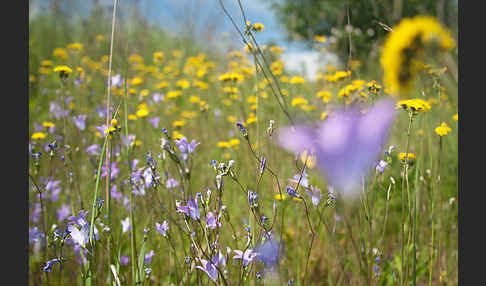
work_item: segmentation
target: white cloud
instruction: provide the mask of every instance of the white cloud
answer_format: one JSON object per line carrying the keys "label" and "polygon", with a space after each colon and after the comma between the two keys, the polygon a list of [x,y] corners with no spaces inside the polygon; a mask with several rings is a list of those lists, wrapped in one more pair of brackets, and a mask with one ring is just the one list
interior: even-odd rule
{"label": "white cloud", "polygon": [[316,51],[296,51],[294,52],[286,52],[282,54],[281,58],[285,66],[288,71],[301,73],[305,76],[307,80],[314,80],[319,70],[324,71],[327,64],[337,62],[337,56],[331,53],[327,53],[323,55]]}

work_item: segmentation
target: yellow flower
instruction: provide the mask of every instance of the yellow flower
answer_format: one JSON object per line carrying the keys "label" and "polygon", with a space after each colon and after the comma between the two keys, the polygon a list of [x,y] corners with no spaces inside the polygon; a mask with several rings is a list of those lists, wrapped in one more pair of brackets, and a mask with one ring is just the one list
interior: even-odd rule
{"label": "yellow flower", "polygon": [[255,113],[250,113],[250,115],[246,122],[246,124],[250,124],[255,122],[257,121],[257,117],[253,114]]}
{"label": "yellow flower", "polygon": [[201,89],[202,90],[207,90],[209,87],[209,85],[205,82],[197,80],[195,80],[193,84],[197,87]]}
{"label": "yellow flower", "polygon": [[55,72],[63,73],[67,74],[72,73],[72,69],[65,65],[60,65],[62,66],[57,66],[52,70]]}
{"label": "yellow flower", "polygon": [[301,97],[297,97],[292,100],[291,105],[294,106],[306,104],[309,102],[307,100]]}
{"label": "yellow flower", "polygon": [[451,130],[451,128],[447,126],[446,122],[442,122],[442,123],[439,127],[435,128],[435,133],[439,135],[439,136],[443,136],[448,134]]}
{"label": "yellow flower", "polygon": [[286,195],[285,194],[279,195],[281,194],[276,194],[274,197],[274,199],[278,200],[281,201],[279,200],[284,200],[286,199]]}
{"label": "yellow flower", "polygon": [[41,66],[45,67],[49,67],[52,66],[52,61],[48,60],[44,60],[41,62]]}
{"label": "yellow flower", "polygon": [[62,60],[66,60],[68,59],[68,55],[67,51],[63,48],[55,48],[53,52],[53,56]]}
{"label": "yellow flower", "polygon": [[186,89],[190,87],[190,82],[186,80],[179,80],[176,82],[176,86],[182,88],[182,89]]}
{"label": "yellow flower", "polygon": [[164,53],[161,51],[157,51],[159,52],[154,52],[153,55],[153,59],[154,63],[159,64],[161,64],[163,61]]}
{"label": "yellow flower", "polygon": [[72,43],[67,46],[68,49],[75,51],[82,51],[83,49],[83,45],[81,43],[75,42],[76,43]]}
{"label": "yellow flower", "polygon": [[263,31],[264,27],[265,26],[261,23],[257,22],[258,23],[253,24],[252,28],[255,32],[259,32]]}
{"label": "yellow flower", "polygon": [[183,120],[177,120],[179,121],[174,121],[173,124],[174,127],[181,127],[185,125],[185,121]]}
{"label": "yellow flower", "polygon": [[130,120],[137,120],[137,116],[133,114],[129,114],[128,116],[127,114],[127,118]]}
{"label": "yellow flower", "polygon": [[229,143],[231,147],[238,147],[240,143],[240,140],[235,138],[236,139],[232,139],[227,143]]}
{"label": "yellow flower", "polygon": [[[407,153],[407,156],[409,160],[414,160],[416,157],[417,156],[413,153],[409,153],[411,152]],[[405,152],[402,152],[398,154],[398,158],[402,161],[406,160],[405,159]]]}
{"label": "yellow flower", "polygon": [[31,137],[33,140],[44,139],[46,136],[46,134],[42,132],[37,132],[33,133]]}
{"label": "yellow flower", "polygon": [[176,139],[180,139],[184,137],[184,135],[180,133],[176,130],[174,130],[172,134],[172,138]]}
{"label": "yellow flower", "polygon": [[56,125],[54,123],[45,121],[45,122],[42,123],[43,126],[49,128],[49,127],[53,127]]}
{"label": "yellow flower", "polygon": [[220,75],[219,80],[225,82],[231,82],[229,81],[236,82],[241,81],[244,79],[242,75],[238,73],[228,73]]}
{"label": "yellow flower", "polygon": [[116,131],[116,128],[112,126],[111,126],[103,131],[105,132],[103,133],[107,134],[112,133]]}
{"label": "yellow flower", "polygon": [[283,49],[279,47],[274,45],[275,46],[271,46],[269,49],[271,52],[276,54],[279,55],[284,51]]}
{"label": "yellow flower", "polygon": [[257,97],[255,96],[250,96],[247,98],[247,102],[250,103],[257,103],[258,101]]}
{"label": "yellow flower", "polygon": [[316,94],[317,99],[318,98],[321,98],[322,96],[322,98],[325,103],[329,102],[331,95],[331,93],[327,91],[323,90],[322,90],[320,91]]}
{"label": "yellow flower", "polygon": [[175,98],[182,95],[182,92],[178,90],[176,91],[171,91],[167,92],[167,97],[170,98]]}
{"label": "yellow flower", "polygon": [[197,113],[194,111],[182,111],[181,114],[182,117],[187,119],[191,119],[197,117]]}
{"label": "yellow flower", "polygon": [[143,59],[140,55],[136,54],[133,54],[129,56],[128,61],[130,63],[136,63],[140,64],[143,63]]}
{"label": "yellow flower", "polygon": [[456,113],[456,114],[452,116],[452,119],[456,121],[458,120],[458,113]]}
{"label": "yellow flower", "polygon": [[402,93],[406,93],[410,91],[413,85],[412,84],[416,74],[420,68],[418,63],[425,53],[425,49],[435,43],[437,43],[439,48],[443,50],[448,50],[453,48],[455,44],[449,31],[444,28],[435,18],[426,16],[417,16],[413,18],[405,18],[389,34],[384,45],[381,61],[384,71],[384,77],[385,85],[390,88],[393,92]]}
{"label": "yellow flower", "polygon": [[112,119],[110,123],[112,127],[113,126],[116,126],[118,121],[116,120],[118,119],[113,118],[115,119]]}
{"label": "yellow flower", "polygon": [[161,89],[169,86],[169,83],[165,81],[160,82],[157,86],[157,88]]}
{"label": "yellow flower", "polygon": [[136,113],[136,116],[139,117],[143,117],[147,116],[149,112],[148,109],[138,109]]}
{"label": "yellow flower", "polygon": [[421,99],[409,99],[407,100],[402,100],[398,102],[397,101],[396,107],[398,108],[402,108],[405,110],[415,112],[423,112],[427,111],[431,109],[431,107],[429,103]]}
{"label": "yellow flower", "polygon": [[328,113],[329,112],[322,112],[320,117],[322,121],[323,120],[326,118],[327,118],[328,114]]}
{"label": "yellow flower", "polygon": [[307,151],[302,152],[302,153],[300,158],[302,163],[307,165],[307,167],[311,169],[315,167],[316,163],[316,155],[313,153],[312,152],[309,156]]}
{"label": "yellow flower", "polygon": [[143,83],[143,79],[140,77],[137,76],[133,78],[130,82],[130,84],[135,86],[136,85],[141,85],[139,84]]}
{"label": "yellow flower", "polygon": [[231,144],[229,142],[225,141],[219,141],[217,144],[218,147],[221,148],[230,148],[231,146]]}
{"label": "yellow flower", "polygon": [[237,122],[237,118],[234,116],[230,115],[227,117],[227,121],[231,123],[235,123]]}
{"label": "yellow flower", "polygon": [[317,107],[314,105],[302,104],[304,105],[300,105],[300,108],[303,110],[308,112],[311,111],[315,110]]}
{"label": "yellow flower", "polygon": [[198,103],[202,100],[197,96],[190,96],[189,101],[189,102],[194,103]]}
{"label": "yellow flower", "polygon": [[289,78],[286,76],[282,76],[281,78],[280,76],[280,81],[285,83],[289,82]]}
{"label": "yellow flower", "polygon": [[326,37],[324,36],[315,35],[314,38],[314,40],[318,41],[316,42],[325,43],[326,41]]}
{"label": "yellow flower", "polygon": [[291,84],[301,84],[305,83],[305,81],[303,77],[299,76],[295,76],[291,78],[290,81]]}
{"label": "yellow flower", "polygon": [[148,89],[144,89],[140,92],[140,96],[144,97],[145,96],[149,95],[150,91]]}
{"label": "yellow flower", "polygon": [[103,42],[104,40],[104,36],[100,34],[96,36],[96,40],[100,42]]}
{"label": "yellow flower", "polygon": [[35,75],[31,74],[29,76],[29,82],[35,82],[36,80],[36,79]]}

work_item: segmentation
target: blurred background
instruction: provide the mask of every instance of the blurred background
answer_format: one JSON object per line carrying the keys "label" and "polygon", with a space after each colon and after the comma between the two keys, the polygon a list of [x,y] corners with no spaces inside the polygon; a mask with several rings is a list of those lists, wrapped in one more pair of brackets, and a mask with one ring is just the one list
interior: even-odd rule
{"label": "blurred background", "polygon": [[[276,44],[284,49],[283,60],[287,69],[305,73],[309,79],[313,78],[319,70],[324,70],[327,63],[338,64],[345,64],[348,59],[350,38],[353,59],[361,60],[362,69],[375,71],[381,45],[387,32],[387,27],[393,27],[402,18],[421,14],[435,16],[457,36],[458,20],[458,0],[407,0],[346,0],[240,0],[249,21],[264,23],[265,29],[256,36],[260,44]],[[120,0],[118,11],[118,29],[130,28],[138,33],[145,33],[155,27],[162,30],[160,35],[143,35],[150,37],[175,37],[180,40],[194,43],[204,50],[224,52],[233,49],[243,49],[243,44],[230,21],[224,14],[218,0]],[[30,32],[49,33],[51,40],[36,44],[43,45],[42,49],[49,50],[71,42],[80,41],[83,36],[81,27],[96,29],[103,34],[109,35],[113,5],[113,0],[29,0],[29,10]],[[244,26],[237,0],[222,0],[225,6],[241,27]],[[321,53],[313,48],[315,35],[326,36],[326,53]],[[56,32],[52,31],[53,26]]]}

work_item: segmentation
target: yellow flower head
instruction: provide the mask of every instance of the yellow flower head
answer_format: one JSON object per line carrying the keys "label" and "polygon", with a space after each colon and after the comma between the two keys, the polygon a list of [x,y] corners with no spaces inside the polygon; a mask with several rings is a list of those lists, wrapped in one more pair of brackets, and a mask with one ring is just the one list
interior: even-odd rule
{"label": "yellow flower head", "polygon": [[147,116],[149,112],[147,108],[146,110],[145,108],[143,109],[138,109],[136,113],[136,116],[139,117],[143,117]]}
{"label": "yellow flower head", "polygon": [[426,48],[434,46],[438,47],[442,50],[449,50],[456,46],[449,31],[444,28],[435,18],[426,16],[418,16],[416,17],[403,19],[390,33],[385,42],[381,59],[381,63],[384,70],[384,77],[385,85],[390,88],[393,92],[402,93],[406,93],[411,90],[416,73],[419,71],[420,67],[418,63],[425,54]]}
{"label": "yellow flower head", "polygon": [[[416,155],[413,153],[409,153],[411,152],[407,153],[408,160],[412,160],[416,159]],[[402,161],[406,160],[405,159],[405,152],[402,152],[398,154],[398,158]]]}
{"label": "yellow flower head", "polygon": [[42,132],[36,132],[32,134],[31,138],[34,140],[44,139],[46,136],[46,134]]}
{"label": "yellow flower head", "polygon": [[52,122],[48,122],[46,121],[42,123],[43,126],[48,128],[53,127],[56,125]]}
{"label": "yellow flower head", "polygon": [[456,113],[456,114],[452,116],[452,119],[456,121],[458,120],[458,113]]}
{"label": "yellow flower head", "polygon": [[229,142],[225,141],[219,141],[217,144],[218,147],[221,148],[230,148],[231,146],[231,144]]}
{"label": "yellow flower head", "polygon": [[72,69],[67,66],[64,65],[60,66],[56,66],[53,71],[56,72],[58,72],[61,79],[67,79],[67,78],[71,72],[72,74]]}
{"label": "yellow flower head", "polygon": [[130,84],[135,86],[138,85],[142,84],[143,83],[143,79],[140,77],[137,76],[133,78],[130,82]]}
{"label": "yellow flower head", "polygon": [[53,56],[59,59],[63,60],[67,60],[68,58],[68,54],[66,50],[67,49],[61,48],[55,48],[53,52]]}
{"label": "yellow flower head", "polygon": [[316,156],[314,153],[310,153],[310,155],[309,156],[307,151],[302,152],[302,153],[300,158],[302,163],[307,165],[307,167],[311,169],[315,167],[316,163]]}
{"label": "yellow flower head", "polygon": [[41,66],[45,67],[49,67],[52,66],[52,61],[48,60],[44,60],[41,62]]}
{"label": "yellow flower head", "polygon": [[181,127],[185,125],[185,121],[183,120],[177,120],[179,121],[174,121],[173,124],[174,127]]}
{"label": "yellow flower head", "polygon": [[274,197],[274,199],[278,200],[281,201],[279,200],[284,200],[286,199],[286,195],[285,194],[279,195],[281,194],[276,194]]}
{"label": "yellow flower head", "polygon": [[292,106],[303,105],[307,104],[308,102],[307,100],[301,97],[297,97],[293,99],[291,103]]}
{"label": "yellow flower head", "polygon": [[67,46],[68,49],[73,51],[77,51],[79,52],[83,50],[83,45],[81,43],[77,42],[73,43],[72,43]]}
{"label": "yellow flower head", "polygon": [[167,98],[175,98],[182,95],[182,92],[178,90],[176,91],[171,91],[167,92]]}
{"label": "yellow flower head", "polygon": [[254,24],[253,25],[252,27],[253,31],[258,32],[262,32],[264,28],[264,25],[261,23],[258,22]]}
{"label": "yellow flower head", "polygon": [[326,37],[324,36],[315,35],[314,38],[314,40],[321,43],[325,43],[326,41]]}
{"label": "yellow flower head", "polygon": [[179,80],[176,82],[176,86],[183,89],[186,89],[190,87],[190,82],[186,80]]}
{"label": "yellow flower head", "polygon": [[99,42],[103,42],[104,40],[104,36],[100,34],[96,36],[96,40]]}
{"label": "yellow flower head", "polygon": [[443,136],[448,134],[451,130],[451,128],[447,126],[446,122],[442,122],[442,123],[439,127],[435,128],[435,133],[439,135],[439,136]]}
{"label": "yellow flower head", "polygon": [[431,109],[431,107],[429,103],[421,99],[409,99],[407,100],[402,100],[398,102],[397,101],[396,107],[398,108],[402,108],[407,111],[411,111],[415,113],[418,112],[423,112],[427,111]]}
{"label": "yellow flower head", "polygon": [[295,76],[291,78],[290,81],[291,84],[301,84],[305,83],[305,81],[303,77],[299,76]]}

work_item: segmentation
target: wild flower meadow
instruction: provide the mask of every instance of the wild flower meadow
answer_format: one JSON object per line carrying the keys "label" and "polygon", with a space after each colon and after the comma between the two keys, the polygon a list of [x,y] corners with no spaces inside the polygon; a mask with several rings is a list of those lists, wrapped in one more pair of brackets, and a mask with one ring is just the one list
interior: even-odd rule
{"label": "wild flower meadow", "polygon": [[[118,1],[114,1],[112,16],[89,20],[98,22],[72,28],[72,35],[63,35],[44,18],[31,23],[29,69],[29,285],[458,285],[457,173],[458,91],[445,56],[458,52],[455,37],[432,16],[405,18],[387,31],[387,37],[378,50],[381,60],[374,62],[376,73],[364,73],[357,58],[343,64],[323,66],[314,79],[285,69],[283,47],[258,42],[258,36],[265,28],[263,19],[246,19],[244,2],[238,2],[243,18],[227,12],[228,1],[219,1],[221,11],[237,32],[232,47],[225,52],[208,50],[153,27],[124,22],[117,18]],[[313,48],[325,54],[326,36],[316,34]],[[46,32],[51,31],[58,39],[49,45]]]}

